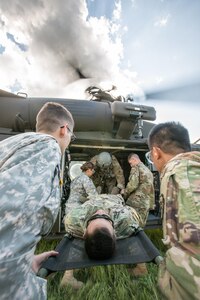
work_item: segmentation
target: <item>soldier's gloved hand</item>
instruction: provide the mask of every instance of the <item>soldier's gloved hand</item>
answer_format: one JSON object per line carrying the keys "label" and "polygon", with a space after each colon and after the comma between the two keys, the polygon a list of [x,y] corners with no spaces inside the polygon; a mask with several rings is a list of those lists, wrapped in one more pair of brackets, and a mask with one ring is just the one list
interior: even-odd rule
{"label": "soldier's gloved hand", "polygon": [[122,184],[118,183],[117,186],[117,188],[121,189],[120,190],[124,189],[124,186]]}
{"label": "soldier's gloved hand", "polygon": [[82,196],[81,195],[79,199],[81,203],[85,203],[88,199],[87,197]]}
{"label": "soldier's gloved hand", "polygon": [[55,256],[59,254],[59,253],[53,250],[51,251],[44,252],[38,255],[34,255],[33,261],[32,264],[32,270],[36,273],[38,272],[41,267],[42,263],[46,260],[51,256]]}
{"label": "soldier's gloved hand", "polygon": [[120,194],[123,195],[125,194],[125,189],[121,189]]}
{"label": "soldier's gloved hand", "polygon": [[128,196],[128,194],[125,188],[124,191],[123,196],[124,200],[127,200]]}

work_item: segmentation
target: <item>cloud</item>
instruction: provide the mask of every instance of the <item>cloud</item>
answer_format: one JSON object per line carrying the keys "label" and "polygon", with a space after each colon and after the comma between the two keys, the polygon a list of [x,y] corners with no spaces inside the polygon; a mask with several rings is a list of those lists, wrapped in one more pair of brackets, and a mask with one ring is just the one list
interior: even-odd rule
{"label": "cloud", "polygon": [[[86,78],[89,84],[101,83],[103,81],[110,81],[117,85],[127,81],[131,87],[133,75],[128,76],[124,71],[120,69],[120,64],[123,57],[123,46],[121,40],[120,14],[121,8],[121,1],[116,1],[116,6],[111,20],[104,17],[97,18],[89,16],[88,10],[85,0],[79,0],[58,1],[50,0],[34,1],[18,0],[14,1],[10,0],[1,0],[1,34],[4,35],[4,43],[5,51],[0,57],[0,63],[6,67],[0,70],[0,76],[2,77],[5,71],[8,75],[1,84],[1,88],[6,88],[14,85],[16,81],[22,86],[23,91],[33,96],[67,96],[66,93],[69,89],[69,84],[76,82],[80,84],[80,78]],[[10,42],[5,40],[5,35],[10,36]]]}
{"label": "cloud", "polygon": [[[93,17],[89,14],[88,8],[85,0],[1,0],[0,13],[0,74],[1,82],[0,89],[17,92],[25,92],[30,96],[61,97],[81,98],[85,97],[84,90],[90,85],[96,85],[108,88],[113,84],[118,87],[116,93],[124,95],[134,92],[134,95],[144,95],[143,91],[140,86],[152,88],[175,84],[184,78],[199,78],[199,21],[198,14],[199,2],[195,1],[194,5],[189,6],[186,0],[181,2],[175,1],[170,2],[153,0],[149,1],[134,0],[128,1],[113,0],[109,1],[98,1],[98,6],[93,0],[93,14],[96,14],[95,8],[100,9],[96,15],[103,14],[104,8],[107,16]],[[200,110],[196,109],[193,112],[193,129],[197,133],[199,126],[195,125],[199,117],[194,116]],[[171,106],[159,114],[164,120],[168,119],[166,112],[171,110]],[[176,113],[182,118],[181,111]],[[8,35],[14,37],[8,40]],[[101,2],[105,3],[102,7]]]}
{"label": "cloud", "polygon": [[121,1],[116,1],[116,6],[113,12],[113,16],[114,20],[119,20],[121,16],[121,8],[122,10],[121,5]]}
{"label": "cloud", "polygon": [[166,27],[168,24],[170,18],[171,18],[170,14],[167,15],[162,17],[160,17],[155,21],[154,26],[157,27]]}
{"label": "cloud", "polygon": [[138,7],[137,0],[131,0],[131,3],[133,8],[137,8]]}
{"label": "cloud", "polygon": [[10,87],[11,92],[15,93],[16,92],[17,92],[22,88],[20,83],[19,83],[17,79],[16,79],[14,84],[11,86]]}
{"label": "cloud", "polygon": [[6,35],[8,39],[9,39],[18,46],[21,50],[25,52],[26,51],[28,50],[28,46],[22,43],[17,42],[15,39],[14,35],[7,32]]}
{"label": "cloud", "polygon": [[5,47],[4,46],[0,44],[0,54],[1,54],[5,51]]}

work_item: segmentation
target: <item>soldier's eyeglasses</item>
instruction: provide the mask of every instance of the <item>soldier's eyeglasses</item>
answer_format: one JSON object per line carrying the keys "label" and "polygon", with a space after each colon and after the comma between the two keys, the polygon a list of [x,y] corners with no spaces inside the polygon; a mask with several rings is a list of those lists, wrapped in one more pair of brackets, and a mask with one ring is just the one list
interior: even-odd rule
{"label": "soldier's eyeglasses", "polygon": [[154,164],[153,160],[152,159],[152,150],[148,152],[145,154],[146,160],[149,162],[147,163]]}
{"label": "soldier's eyeglasses", "polygon": [[113,221],[108,215],[104,214],[94,214],[94,215],[90,217],[91,218],[87,221],[86,228],[87,228],[89,224],[92,220],[99,219],[104,219],[110,222],[111,222],[113,229],[114,227],[114,223]]}
{"label": "soldier's eyeglasses", "polygon": [[[67,129],[71,136],[71,142],[75,141],[76,140],[76,136],[75,135],[67,125]],[[66,125],[62,126],[59,128],[64,128]]]}
{"label": "soldier's eyeglasses", "polygon": [[69,127],[67,127],[68,130],[71,136],[71,142],[75,141],[76,139],[76,135],[71,131]]}

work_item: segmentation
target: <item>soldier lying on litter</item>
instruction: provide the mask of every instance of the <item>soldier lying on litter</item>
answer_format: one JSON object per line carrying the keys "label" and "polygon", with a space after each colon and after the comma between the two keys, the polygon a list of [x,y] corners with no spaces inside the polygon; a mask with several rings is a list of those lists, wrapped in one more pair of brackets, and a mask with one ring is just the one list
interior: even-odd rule
{"label": "soldier lying on litter", "polygon": [[[64,220],[66,232],[72,235],[72,236],[85,239],[85,248],[88,255],[91,259],[98,259],[98,260],[111,258],[115,250],[116,239],[120,239],[128,237],[135,233],[139,226],[139,217],[134,209],[125,205],[124,200],[121,195],[102,194],[102,195],[92,195],[89,200],[68,212]],[[61,282],[61,286],[68,284],[75,288],[79,288],[84,284],[81,282],[76,280],[73,276],[73,269],[65,272],[64,276]]]}

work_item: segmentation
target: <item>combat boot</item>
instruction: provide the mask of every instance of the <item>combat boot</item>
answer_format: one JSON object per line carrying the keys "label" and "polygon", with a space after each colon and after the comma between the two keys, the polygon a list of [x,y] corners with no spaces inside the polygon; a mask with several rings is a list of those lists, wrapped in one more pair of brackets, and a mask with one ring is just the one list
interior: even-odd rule
{"label": "combat boot", "polygon": [[77,289],[77,290],[81,288],[82,287],[84,283],[80,281],[77,280],[73,275],[73,270],[69,270],[65,271],[65,272],[60,284],[60,287],[63,287],[68,285],[72,287],[73,289]]}
{"label": "combat boot", "polygon": [[144,263],[139,263],[141,264],[137,264],[136,267],[129,269],[128,270],[129,274],[133,276],[138,277],[143,276],[148,274],[148,269],[147,271],[146,264]]}

